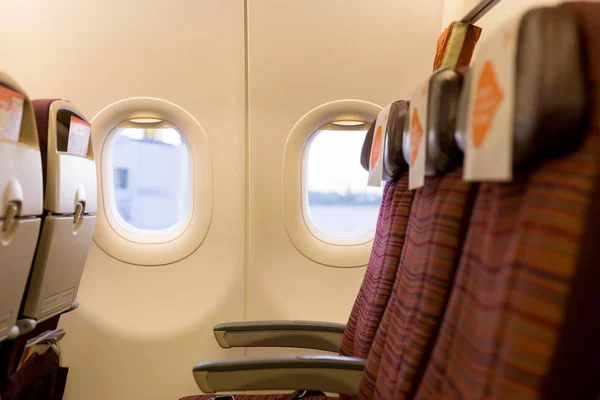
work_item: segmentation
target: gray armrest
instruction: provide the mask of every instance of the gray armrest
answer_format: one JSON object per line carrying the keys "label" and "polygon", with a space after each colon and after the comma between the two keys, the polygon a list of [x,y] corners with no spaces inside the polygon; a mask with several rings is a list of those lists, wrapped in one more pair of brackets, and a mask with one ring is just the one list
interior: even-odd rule
{"label": "gray armrest", "polygon": [[342,324],[323,322],[301,321],[253,321],[251,322],[239,322],[220,324],[213,329],[216,340],[222,348],[241,347],[289,347],[315,349],[335,352],[339,352],[346,325]]}
{"label": "gray armrest", "polygon": [[283,356],[283,357],[249,358],[234,360],[224,360],[204,362],[194,366],[194,376],[198,385],[203,392],[208,393],[228,391],[259,390],[310,390],[357,395],[366,360],[357,358],[338,356]]}

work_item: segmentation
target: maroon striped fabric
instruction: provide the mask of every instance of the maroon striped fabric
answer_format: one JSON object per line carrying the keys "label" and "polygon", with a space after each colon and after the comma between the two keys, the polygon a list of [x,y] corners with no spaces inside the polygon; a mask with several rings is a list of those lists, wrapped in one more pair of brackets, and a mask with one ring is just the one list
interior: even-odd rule
{"label": "maroon striped fabric", "polygon": [[544,162],[533,170],[517,172],[511,183],[481,185],[448,308],[428,366],[416,397],[420,399],[581,399],[594,398],[600,382],[598,367],[600,337],[597,308],[600,303],[600,252],[598,239],[600,218],[600,4],[583,3],[570,6],[578,12],[585,44],[588,72],[589,107],[593,111],[584,144],[572,154]]}
{"label": "maroon striped fabric", "polygon": [[360,390],[360,398],[402,399],[410,396],[429,356],[447,301],[448,294],[452,284],[465,228],[468,223],[470,205],[477,188],[463,181],[461,168],[445,176],[427,179],[425,187],[417,191],[412,208],[406,234],[407,239],[402,254],[391,297],[373,344]]}
{"label": "maroon striped fabric", "polygon": [[397,183],[388,183],[385,188],[378,220],[376,233],[369,263],[362,284],[350,315],[342,343],[340,355],[367,358],[378,326],[389,299],[393,283],[395,278],[404,241],[407,224],[414,193],[408,190],[408,173],[405,173]]}
{"label": "maroon striped fabric", "polygon": [[[346,329],[340,353],[342,355],[365,358],[368,356],[372,341],[390,296],[404,242],[405,234],[414,192],[408,191],[408,173],[406,173],[396,182],[388,182],[384,189],[371,255],[362,284],[354,304]],[[268,400],[283,399],[285,395],[252,395],[246,396],[236,395],[235,400]],[[181,400],[205,400],[213,398],[215,394],[186,397]],[[317,399],[313,396],[305,399]],[[320,400],[327,399],[323,395]]]}

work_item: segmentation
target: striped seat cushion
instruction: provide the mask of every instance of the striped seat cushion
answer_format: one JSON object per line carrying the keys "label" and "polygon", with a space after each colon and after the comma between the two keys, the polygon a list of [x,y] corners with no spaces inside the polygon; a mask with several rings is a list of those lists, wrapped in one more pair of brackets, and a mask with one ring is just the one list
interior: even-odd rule
{"label": "striped seat cushion", "polygon": [[524,399],[549,398],[574,399],[593,398],[599,383],[597,366],[599,338],[598,318],[593,315],[600,299],[599,273],[600,195],[600,90],[600,8],[598,4],[583,3],[570,5],[578,12],[587,55],[589,103],[592,113],[586,137],[580,149],[566,156],[544,162],[533,170],[515,173],[514,182],[503,184],[483,184],[480,189],[447,311],[430,361],[417,394],[417,399]]}
{"label": "striped seat cushion", "polygon": [[468,223],[470,204],[474,198],[476,186],[468,184],[462,180],[462,170],[456,170],[445,176],[427,179],[425,187],[417,191],[412,208],[403,251],[391,298],[372,346],[360,391],[360,398],[400,399],[408,397],[412,392],[433,345],[452,284],[465,229]]}
{"label": "striped seat cushion", "polygon": [[406,228],[414,192],[408,191],[408,176],[406,172],[398,182],[389,182],[385,186],[372,250],[368,266],[360,289],[351,312],[340,351],[341,355],[365,358],[368,356],[375,333],[388,302],[398,266],[400,256],[404,242]]}

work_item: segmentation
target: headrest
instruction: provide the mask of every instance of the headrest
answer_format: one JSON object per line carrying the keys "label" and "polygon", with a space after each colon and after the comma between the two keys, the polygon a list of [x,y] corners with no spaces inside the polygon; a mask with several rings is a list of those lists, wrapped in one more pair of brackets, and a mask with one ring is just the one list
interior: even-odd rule
{"label": "headrest", "polygon": [[[56,150],[63,152],[67,151],[69,144],[69,136],[71,125],[71,117],[75,117],[83,119],[80,114],[70,109],[71,104],[61,99],[39,99],[32,102],[36,120],[36,124],[38,128],[38,138],[42,160],[43,176],[44,182],[46,182],[48,157],[49,135],[50,118],[56,118]],[[59,101],[61,102],[59,110],[51,114],[52,104]]]}
{"label": "headrest", "polygon": [[[462,159],[462,154],[455,140],[456,119],[463,80],[462,74],[455,69],[443,69],[436,72],[424,83],[417,88],[411,99],[411,113],[410,118],[419,118],[418,124],[424,136],[420,144],[425,146],[425,176],[432,176],[441,174],[458,165]],[[406,162],[410,164],[411,156],[411,145],[410,128],[412,121],[405,128],[403,136],[403,154]]]}
{"label": "headrest", "polygon": [[[576,15],[566,7],[532,9],[515,21],[511,21],[491,34],[482,45],[471,69],[465,77],[465,87],[461,98],[457,130],[457,143],[469,153],[466,158],[465,169],[478,170],[479,166],[469,165],[475,147],[482,161],[494,157],[494,164],[500,148],[506,147],[505,176],[494,177],[505,180],[511,177],[513,168],[529,166],[548,158],[562,154],[575,148],[580,144],[583,134],[582,127],[586,113],[586,92],[582,45]],[[497,138],[507,144],[498,145]]]}
{"label": "headrest", "polygon": [[[408,121],[408,110],[409,106],[407,101],[400,100],[390,104],[389,114],[387,122],[385,138],[383,144],[384,148],[383,153],[383,181],[397,180],[405,170],[409,167],[404,160],[402,153],[402,138],[405,127]],[[373,140],[376,131],[377,119],[371,125],[368,131],[363,144],[361,155],[361,164],[365,170],[369,171],[369,165]],[[387,111],[383,109],[382,113]]]}

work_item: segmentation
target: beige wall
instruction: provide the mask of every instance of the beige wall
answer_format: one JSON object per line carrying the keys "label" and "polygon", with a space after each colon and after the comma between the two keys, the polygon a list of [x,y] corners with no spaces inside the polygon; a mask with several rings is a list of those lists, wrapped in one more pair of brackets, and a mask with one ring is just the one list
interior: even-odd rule
{"label": "beige wall", "polygon": [[33,98],[60,97],[74,102],[90,119],[105,106],[126,97],[151,96],[165,99],[184,107],[201,123],[209,139],[214,163],[214,210],[211,228],[203,245],[189,258],[174,265],[162,267],[138,267],[116,261],[94,245],[89,256],[79,296],[81,306],[78,311],[64,317],[61,324],[68,330],[63,346],[65,364],[71,367],[66,400],[172,399],[199,392],[190,371],[195,364],[204,359],[243,355],[241,351],[220,350],[212,336],[211,326],[221,321],[244,319],[244,265],[245,122],[244,111],[244,17],[242,0],[202,1],[115,0],[93,1],[65,0],[43,1],[3,1],[0,37],[11,39],[0,41],[0,70],[10,74],[22,84]]}

